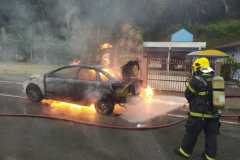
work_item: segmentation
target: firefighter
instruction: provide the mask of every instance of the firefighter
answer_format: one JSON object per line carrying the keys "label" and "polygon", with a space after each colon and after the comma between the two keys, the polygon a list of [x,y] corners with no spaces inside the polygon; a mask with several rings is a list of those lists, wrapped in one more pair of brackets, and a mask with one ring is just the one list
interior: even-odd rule
{"label": "firefighter", "polygon": [[185,96],[189,103],[190,109],[189,116],[185,126],[186,130],[181,145],[176,151],[178,154],[186,159],[190,159],[199,134],[203,129],[205,136],[205,150],[202,155],[203,160],[215,160],[216,155],[217,151],[217,137],[219,126],[219,113],[220,113],[218,109],[213,107],[213,103],[212,80],[214,76],[214,71],[210,66],[208,58],[199,58],[194,61],[192,65],[193,73],[192,77],[186,84]]}

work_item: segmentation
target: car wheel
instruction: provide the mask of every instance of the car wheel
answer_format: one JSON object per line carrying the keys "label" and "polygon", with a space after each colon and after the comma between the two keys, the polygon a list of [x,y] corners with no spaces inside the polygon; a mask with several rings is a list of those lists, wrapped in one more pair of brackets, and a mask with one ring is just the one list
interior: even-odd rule
{"label": "car wheel", "polygon": [[102,99],[104,100],[100,100],[96,103],[95,107],[97,112],[101,114],[106,115],[112,114],[114,109],[114,105],[111,99]]}
{"label": "car wheel", "polygon": [[27,86],[26,93],[29,99],[34,102],[40,102],[42,100],[43,96],[40,89],[39,88],[39,87],[33,84],[31,84]]}

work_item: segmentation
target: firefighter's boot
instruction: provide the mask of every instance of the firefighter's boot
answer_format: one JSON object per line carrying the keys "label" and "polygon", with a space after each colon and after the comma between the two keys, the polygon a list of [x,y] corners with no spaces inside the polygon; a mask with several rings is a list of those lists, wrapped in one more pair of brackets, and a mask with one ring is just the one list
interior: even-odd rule
{"label": "firefighter's boot", "polygon": [[181,149],[183,148],[176,148],[174,151],[175,154],[184,158],[187,160],[191,160],[191,155],[188,154]]}

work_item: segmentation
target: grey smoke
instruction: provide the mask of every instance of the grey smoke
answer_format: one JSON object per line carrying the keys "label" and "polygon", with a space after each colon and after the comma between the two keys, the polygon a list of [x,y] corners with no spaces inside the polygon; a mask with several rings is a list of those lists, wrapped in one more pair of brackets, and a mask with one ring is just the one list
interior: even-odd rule
{"label": "grey smoke", "polygon": [[181,97],[173,96],[166,96],[162,95],[160,96],[155,96],[150,103],[146,103],[141,97],[134,97],[128,101],[130,102],[128,103],[127,104],[127,109],[126,111],[122,113],[121,117],[126,120],[133,123],[143,123],[150,120],[162,115],[166,115],[167,113],[179,108],[180,108],[185,104],[187,103],[185,98]]}
{"label": "grey smoke", "polygon": [[[8,27],[1,26],[1,31],[0,35],[1,39],[0,48],[0,59],[5,60],[10,60],[16,59],[20,61],[24,60],[27,53],[31,61],[35,63],[52,63],[52,61],[55,63],[60,63],[69,62],[70,58],[74,57],[79,58],[83,55],[87,53],[87,49],[92,29],[90,22],[82,22],[78,16],[80,11],[75,2],[77,1],[66,1],[60,0],[55,2],[53,8],[46,8],[40,12],[45,12],[51,14],[52,21],[43,16],[42,18],[37,17],[36,18],[37,14],[29,3],[29,1],[16,1],[14,4],[6,5],[6,9],[8,6],[13,12],[9,23],[10,23]],[[52,27],[50,23],[54,21],[57,24],[62,24],[56,28]],[[65,38],[58,38],[59,35],[63,36]],[[7,31],[5,30],[9,27],[11,30]],[[51,9],[51,11],[47,10]]]}
{"label": "grey smoke", "polygon": [[[139,24],[144,24],[147,19],[149,19],[144,12],[144,7],[151,8],[146,0],[141,0],[141,2],[134,0],[130,2],[129,0],[102,0],[98,1],[80,0],[55,0],[51,1],[45,0],[39,0],[35,1],[27,0],[2,0],[0,3],[0,26],[1,30],[0,37],[0,60],[15,60],[24,61],[26,57],[30,57],[30,61],[36,63],[66,63],[73,58],[79,58],[87,61],[96,55],[98,51],[97,47],[102,43],[108,41],[116,41],[120,31],[121,25],[125,23],[131,23],[138,19]],[[150,3],[160,7],[161,0],[155,0]]]}

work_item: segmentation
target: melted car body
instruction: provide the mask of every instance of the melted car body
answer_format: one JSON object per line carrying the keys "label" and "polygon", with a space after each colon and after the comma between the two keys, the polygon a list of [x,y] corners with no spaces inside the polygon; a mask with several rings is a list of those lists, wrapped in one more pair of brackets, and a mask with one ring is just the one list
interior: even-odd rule
{"label": "melted car body", "polygon": [[100,66],[86,65],[72,65],[68,66],[64,66],[41,76],[35,76],[31,77],[26,81],[24,83],[24,91],[31,101],[40,102],[44,98],[49,98],[74,101],[80,104],[90,104],[94,103],[97,111],[103,114],[111,114],[114,109],[114,105],[118,103],[125,103],[128,95],[129,95],[132,82],[128,82],[116,79],[108,73]]}

